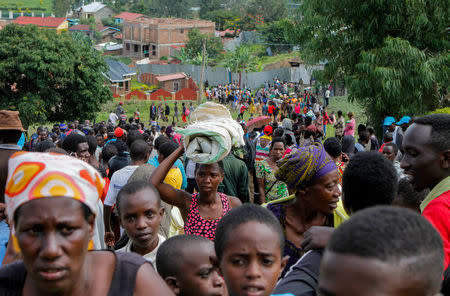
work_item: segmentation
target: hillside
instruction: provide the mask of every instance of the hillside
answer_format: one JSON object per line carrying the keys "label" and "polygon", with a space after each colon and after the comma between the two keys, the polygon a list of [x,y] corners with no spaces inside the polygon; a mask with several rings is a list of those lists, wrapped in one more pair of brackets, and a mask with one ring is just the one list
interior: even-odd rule
{"label": "hillside", "polygon": [[17,12],[22,11],[25,13],[32,13],[30,12],[39,13],[48,13],[48,14],[52,12],[52,0],[0,0],[0,10],[2,10],[2,13],[8,11],[12,11]]}

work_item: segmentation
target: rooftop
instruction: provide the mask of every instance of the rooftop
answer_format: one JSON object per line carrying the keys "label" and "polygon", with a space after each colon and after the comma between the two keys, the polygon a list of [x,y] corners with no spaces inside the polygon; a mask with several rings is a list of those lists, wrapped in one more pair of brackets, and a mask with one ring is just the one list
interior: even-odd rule
{"label": "rooftop", "polygon": [[109,70],[106,75],[111,82],[120,82],[125,80],[128,79],[126,76],[136,75],[136,71],[123,63],[119,61],[111,59],[106,59],[105,61],[108,65],[109,66]]}
{"label": "rooftop", "polygon": [[123,12],[115,16],[115,18],[119,18],[125,20],[134,20],[139,17],[144,16],[143,14],[127,12]]}
{"label": "rooftop", "polygon": [[24,16],[20,16],[12,22],[21,25],[26,25],[31,24],[36,25],[42,27],[53,27],[55,28],[59,26],[65,21],[66,21],[66,18],[46,17],[34,17]]}
{"label": "rooftop", "polygon": [[162,75],[157,77],[156,79],[160,82],[170,81],[171,80],[184,79],[186,78],[186,74],[182,73],[176,73],[174,74]]}
{"label": "rooftop", "polygon": [[[91,31],[90,26],[91,25],[80,24],[78,25],[76,25],[69,27],[69,31]],[[110,28],[106,26],[96,26],[96,31],[98,32],[102,32],[104,30]]]}
{"label": "rooftop", "polygon": [[90,13],[94,13],[105,7],[106,7],[106,5],[98,2],[92,2],[92,3],[82,6],[81,9],[83,12]]}

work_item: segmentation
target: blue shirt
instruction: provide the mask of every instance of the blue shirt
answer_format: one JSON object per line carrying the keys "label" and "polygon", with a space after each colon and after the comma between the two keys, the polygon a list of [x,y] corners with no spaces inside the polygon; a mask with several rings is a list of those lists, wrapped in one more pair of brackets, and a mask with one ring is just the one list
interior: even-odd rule
{"label": "blue shirt", "polygon": [[[181,160],[179,159],[178,158],[174,164],[176,167],[180,169],[182,176],[182,182],[181,189],[186,189],[187,187],[187,178],[185,172],[184,166]],[[159,166],[158,156],[156,154],[156,156],[150,159],[149,160],[147,163],[154,166],[155,167]]]}
{"label": "blue shirt", "polygon": [[7,224],[5,219],[4,221],[0,222],[0,267],[2,264],[2,262],[6,252],[7,245],[9,238],[9,228]]}

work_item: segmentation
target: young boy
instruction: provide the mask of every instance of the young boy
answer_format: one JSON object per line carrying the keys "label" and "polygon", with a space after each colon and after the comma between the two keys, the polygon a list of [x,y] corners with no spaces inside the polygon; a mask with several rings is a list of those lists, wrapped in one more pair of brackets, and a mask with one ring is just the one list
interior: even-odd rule
{"label": "young boy", "polygon": [[116,201],[117,209],[121,226],[123,227],[130,240],[125,247],[121,248],[116,252],[134,252],[141,255],[153,264],[155,263],[156,255],[158,249],[165,239],[164,237],[158,234],[160,224],[164,211],[161,205],[161,200],[158,192],[155,187],[148,182],[144,181],[139,181],[126,184],[119,192]]}
{"label": "young boy", "polygon": [[288,258],[283,256],[284,238],[279,222],[271,212],[265,208],[251,204],[246,204],[233,209],[221,219],[217,227],[214,245],[224,279],[230,296],[256,295],[261,296],[267,296],[271,294],[282,271],[286,265]]}
{"label": "young boy", "polygon": [[181,296],[210,296],[214,295],[218,296],[227,295],[224,282],[219,273],[218,261],[214,250],[214,246],[212,242],[204,237],[187,235],[180,235],[171,238],[165,241],[158,250],[156,258],[156,265],[158,272],[175,294]]}
{"label": "young boy", "polygon": [[363,210],[357,213],[335,230],[324,253],[321,267],[319,283],[319,295],[324,296],[357,296],[381,295],[390,296],[412,296],[439,295],[443,272],[444,253],[442,241],[439,234],[427,220],[412,211],[396,207],[381,206]]}

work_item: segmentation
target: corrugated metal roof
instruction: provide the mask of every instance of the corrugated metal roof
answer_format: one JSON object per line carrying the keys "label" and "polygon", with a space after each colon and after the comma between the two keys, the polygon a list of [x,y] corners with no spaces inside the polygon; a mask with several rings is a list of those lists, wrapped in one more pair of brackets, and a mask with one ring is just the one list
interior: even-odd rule
{"label": "corrugated metal roof", "polygon": [[123,76],[127,76],[136,75],[136,71],[123,63],[112,59],[106,59],[105,61],[108,65],[109,66],[109,70],[107,74],[108,77],[111,82],[117,82],[125,80]]}
{"label": "corrugated metal roof", "polygon": [[34,17],[24,16],[20,16],[12,22],[21,25],[26,25],[31,24],[43,27],[56,27],[60,26],[65,20],[66,22],[66,18],[46,17]]}
{"label": "corrugated metal roof", "polygon": [[173,80],[182,79],[186,78],[186,75],[183,73],[175,73],[177,74],[173,74],[158,76],[156,79],[160,82],[168,81]]}
{"label": "corrugated metal roof", "polygon": [[81,9],[83,12],[90,13],[94,13],[105,7],[106,7],[106,5],[98,2],[94,2],[89,4],[88,4],[81,7]]}

